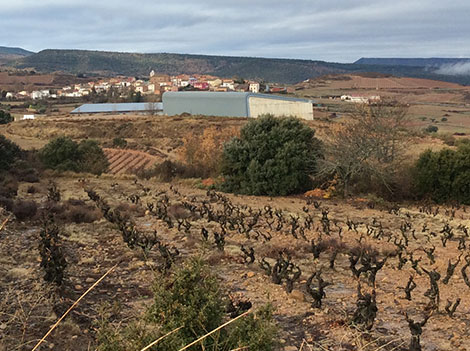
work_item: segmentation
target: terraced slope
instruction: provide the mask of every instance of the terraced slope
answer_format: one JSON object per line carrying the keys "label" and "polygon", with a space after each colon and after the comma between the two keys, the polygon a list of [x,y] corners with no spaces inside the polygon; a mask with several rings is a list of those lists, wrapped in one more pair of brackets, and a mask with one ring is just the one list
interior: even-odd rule
{"label": "terraced slope", "polygon": [[105,148],[104,151],[108,160],[110,164],[109,173],[114,174],[134,174],[142,170],[147,169],[151,167],[156,163],[160,161],[160,158],[150,155],[146,153],[133,150],[128,150]]}

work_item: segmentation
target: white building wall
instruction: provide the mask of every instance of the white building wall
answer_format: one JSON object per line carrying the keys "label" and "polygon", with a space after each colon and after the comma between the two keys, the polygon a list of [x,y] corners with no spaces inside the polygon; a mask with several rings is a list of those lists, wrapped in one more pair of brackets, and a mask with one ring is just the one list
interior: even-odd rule
{"label": "white building wall", "polygon": [[272,99],[256,97],[249,97],[249,105],[250,117],[257,117],[264,114],[272,114],[275,116],[293,116],[307,120],[313,120],[313,104],[310,102],[293,101],[289,101],[278,99]]}
{"label": "white building wall", "polygon": [[259,93],[260,88],[260,84],[258,83],[251,83],[249,86],[249,88],[250,92],[255,93]]}

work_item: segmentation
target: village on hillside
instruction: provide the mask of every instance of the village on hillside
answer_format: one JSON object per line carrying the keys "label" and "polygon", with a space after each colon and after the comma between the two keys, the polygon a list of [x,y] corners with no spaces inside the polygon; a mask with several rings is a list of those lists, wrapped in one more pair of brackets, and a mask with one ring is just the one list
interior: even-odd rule
{"label": "village on hillside", "polygon": [[273,93],[294,93],[294,88],[250,80],[246,81],[240,78],[236,79],[232,78],[221,78],[210,75],[188,74],[171,75],[159,73],[152,70],[149,75],[148,79],[121,76],[108,78],[104,78],[87,82],[68,85],[58,89],[26,89],[17,91],[14,89],[5,92],[4,97],[8,100],[18,100],[31,99],[35,100],[48,99],[54,99],[63,97],[68,98],[80,98],[113,91],[124,97],[131,91],[138,93],[142,96],[147,95],[153,95],[157,100],[164,92],[171,91],[186,91],[190,90],[201,91],[230,92],[228,91],[260,93],[258,92]]}

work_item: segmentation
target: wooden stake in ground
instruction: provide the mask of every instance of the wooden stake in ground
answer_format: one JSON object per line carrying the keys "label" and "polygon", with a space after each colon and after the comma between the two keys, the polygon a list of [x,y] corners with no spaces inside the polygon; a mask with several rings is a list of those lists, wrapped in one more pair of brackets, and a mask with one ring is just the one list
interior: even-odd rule
{"label": "wooden stake in ground", "polygon": [[11,217],[11,215],[9,216],[4,220],[0,226],[0,233],[3,230],[10,219]]}
{"label": "wooden stake in ground", "polygon": [[121,263],[119,262],[108,270],[103,276],[99,279],[86,291],[75,301],[72,305],[58,320],[43,337],[35,346],[32,350],[33,351],[37,350],[38,348],[42,343],[51,333],[59,324],[71,311],[88,293],[92,290],[108,275]]}
{"label": "wooden stake in ground", "polygon": [[151,347],[155,345],[162,340],[168,336],[174,333],[182,328],[183,327],[179,327],[175,329],[174,330],[169,332],[156,340],[139,351],[145,351],[149,349]]}
{"label": "wooden stake in ground", "polygon": [[189,344],[185,346],[179,350],[177,351],[181,351],[185,350],[201,341],[207,337],[211,335],[221,329],[239,319],[245,316],[250,313],[251,313],[251,310],[250,310],[231,320],[223,324],[210,332],[206,334]]}

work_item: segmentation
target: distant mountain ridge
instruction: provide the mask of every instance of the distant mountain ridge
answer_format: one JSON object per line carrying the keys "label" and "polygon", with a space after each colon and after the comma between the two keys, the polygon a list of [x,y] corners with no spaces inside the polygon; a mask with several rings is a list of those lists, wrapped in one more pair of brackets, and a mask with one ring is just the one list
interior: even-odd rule
{"label": "distant mountain ridge", "polygon": [[27,56],[34,54],[35,53],[21,48],[14,47],[10,47],[0,46],[0,54],[5,55]]}
{"label": "distant mountain ridge", "polygon": [[35,53],[28,51],[21,48],[0,46],[0,65],[9,65],[11,62],[31,55]]}
{"label": "distant mountain ridge", "polygon": [[374,65],[401,66],[428,67],[439,67],[443,65],[450,65],[455,64],[466,63],[470,62],[470,58],[362,58],[353,63],[355,64]]}
{"label": "distant mountain ridge", "polygon": [[307,79],[333,74],[374,72],[402,77],[426,78],[470,85],[470,75],[439,74],[422,66],[397,64],[393,65],[377,64],[364,64],[364,59],[349,64],[310,60],[223,56],[164,53],[147,54],[78,50],[56,50],[48,49],[35,54],[23,57],[9,63],[12,67],[34,69],[42,73],[59,72],[75,74],[92,74],[109,76],[118,75],[146,77],[152,69],[159,73],[172,74],[208,74],[221,77],[238,77],[282,83],[297,83]]}
{"label": "distant mountain ridge", "polygon": [[96,51],[76,50],[52,50],[48,49],[16,61],[13,65],[18,68],[34,68],[39,71],[44,72],[60,71],[77,74],[82,73],[93,73],[107,75],[148,76],[151,70],[161,73],[172,74],[210,74],[215,76],[226,77],[238,76],[243,78],[265,80],[273,82],[283,82],[294,83],[314,76],[347,72],[346,65],[319,61],[303,60],[278,59],[247,57],[216,56],[184,54],[163,53],[147,54]]}

